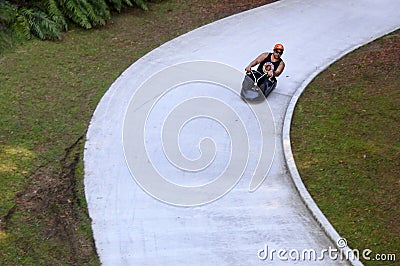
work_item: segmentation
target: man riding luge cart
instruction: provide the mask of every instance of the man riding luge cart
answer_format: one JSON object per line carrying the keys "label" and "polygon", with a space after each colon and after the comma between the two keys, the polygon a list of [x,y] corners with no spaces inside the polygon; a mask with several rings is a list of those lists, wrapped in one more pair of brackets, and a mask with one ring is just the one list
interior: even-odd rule
{"label": "man riding luge cart", "polygon": [[[242,84],[241,97],[246,100],[255,101],[261,101],[265,98],[276,88],[277,84],[277,77],[282,73],[285,67],[285,64],[281,57],[285,47],[281,44],[276,44],[274,48],[272,53],[262,53],[245,68],[246,74]],[[256,66],[258,65],[257,69],[253,71],[252,67]]]}

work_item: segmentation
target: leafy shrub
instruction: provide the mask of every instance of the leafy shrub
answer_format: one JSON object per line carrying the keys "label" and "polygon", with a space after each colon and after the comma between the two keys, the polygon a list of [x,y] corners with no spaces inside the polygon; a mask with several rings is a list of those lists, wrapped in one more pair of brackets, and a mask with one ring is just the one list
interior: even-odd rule
{"label": "leafy shrub", "polygon": [[12,45],[13,33],[14,32],[11,28],[15,21],[17,12],[16,8],[9,3],[4,1],[0,1],[0,52],[5,51],[3,50]]}
{"label": "leafy shrub", "polygon": [[44,40],[56,40],[61,38],[62,31],[66,31],[70,25],[75,25],[87,29],[104,25],[111,15],[110,11],[115,10],[119,12],[122,8],[136,5],[147,11],[147,0],[51,0],[0,0],[0,52],[11,46],[16,39],[30,39],[34,37]]}

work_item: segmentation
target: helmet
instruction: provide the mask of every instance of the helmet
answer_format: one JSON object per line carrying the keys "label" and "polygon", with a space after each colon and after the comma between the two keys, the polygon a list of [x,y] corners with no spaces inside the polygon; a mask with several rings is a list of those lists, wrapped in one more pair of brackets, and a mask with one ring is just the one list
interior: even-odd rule
{"label": "helmet", "polygon": [[280,50],[284,51],[284,46],[283,45],[278,43],[279,44],[275,44],[274,49],[275,50]]}

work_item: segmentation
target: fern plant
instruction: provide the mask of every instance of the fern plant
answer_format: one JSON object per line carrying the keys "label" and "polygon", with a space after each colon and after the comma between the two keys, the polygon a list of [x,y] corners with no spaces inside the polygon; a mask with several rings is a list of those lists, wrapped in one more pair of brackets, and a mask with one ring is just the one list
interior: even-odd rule
{"label": "fern plant", "polygon": [[147,3],[146,5],[147,1],[145,0],[134,0],[135,4],[137,5],[144,10],[148,10]]}
{"label": "fern plant", "polygon": [[123,7],[128,6],[133,6],[133,4],[134,3],[138,6],[144,10],[148,10],[147,3],[147,1],[145,0],[134,0],[134,1],[132,4],[132,1],[128,0],[108,0],[106,1],[109,7],[118,11],[119,13]]}
{"label": "fern plant", "polygon": [[107,0],[108,5],[109,5],[111,9],[112,8],[118,11],[119,13],[124,5],[131,6],[132,6],[132,3],[128,0]]}
{"label": "fern plant", "polygon": [[106,25],[106,20],[110,18],[110,10],[105,0],[88,0],[88,8],[90,5],[90,8],[94,11],[89,13],[88,12],[92,25],[93,26],[102,25]]}
{"label": "fern plant", "polygon": [[147,11],[147,0],[50,0],[0,0],[0,53],[6,46],[11,46],[14,36],[24,36],[27,40],[36,37],[43,39],[49,39],[51,40],[60,39],[62,31],[68,30],[69,23],[76,24],[83,28],[88,29],[97,26],[105,25],[110,16],[110,9],[114,9],[120,11],[123,7],[136,5]]}
{"label": "fern plant", "polygon": [[[89,19],[87,16],[87,11],[83,8],[84,4],[78,3],[81,1],[71,0],[59,0],[62,11],[67,17],[80,26],[87,29],[92,28],[92,24],[91,24]],[[85,0],[82,1],[86,2]]]}
{"label": "fern plant", "polygon": [[61,31],[62,29],[60,24],[54,21],[44,12],[36,8],[30,9],[26,8],[22,8],[18,11],[17,18],[17,22],[18,26],[25,35],[27,39],[31,39],[34,35],[35,36],[43,40],[48,39],[61,39]]}
{"label": "fern plant", "polygon": [[35,1],[34,3],[36,7],[40,7],[44,12],[46,12],[51,19],[52,20],[57,23],[61,25],[62,30],[68,30],[68,25],[65,17],[63,13],[60,8],[59,2],[56,0],[47,0],[45,1]]}
{"label": "fern plant", "polygon": [[5,1],[0,1],[0,52],[2,52],[6,49],[12,46],[13,40],[15,35],[11,27],[13,24],[15,20],[16,14],[16,8],[12,6],[9,2]]}

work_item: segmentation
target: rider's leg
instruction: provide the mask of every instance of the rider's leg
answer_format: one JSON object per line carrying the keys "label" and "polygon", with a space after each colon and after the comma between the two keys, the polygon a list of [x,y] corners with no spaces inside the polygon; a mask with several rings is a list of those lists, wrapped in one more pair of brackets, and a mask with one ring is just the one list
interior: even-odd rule
{"label": "rider's leg", "polygon": [[276,87],[277,85],[277,80],[271,81],[268,79],[262,84],[265,86],[265,90],[263,90],[263,92],[266,98]]}

